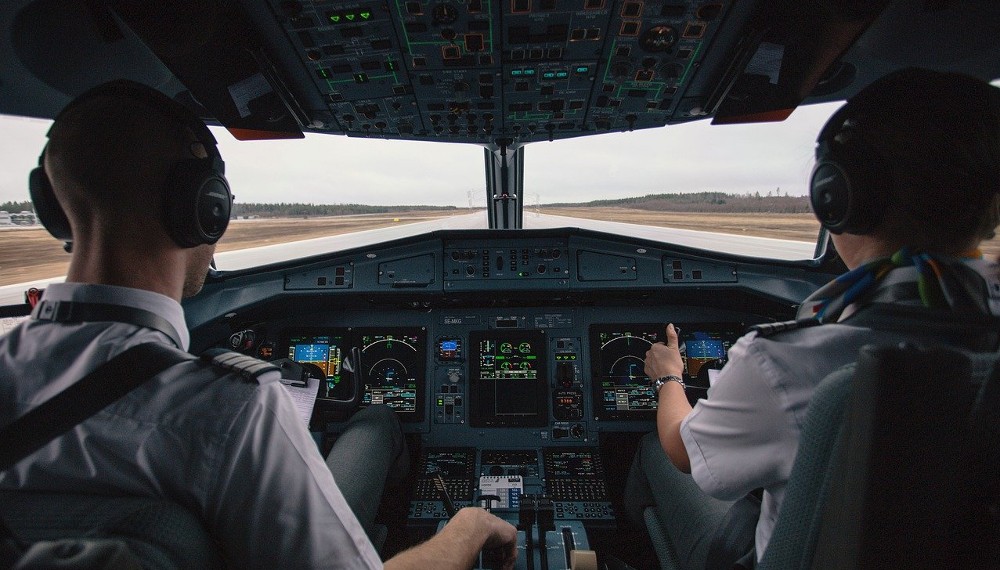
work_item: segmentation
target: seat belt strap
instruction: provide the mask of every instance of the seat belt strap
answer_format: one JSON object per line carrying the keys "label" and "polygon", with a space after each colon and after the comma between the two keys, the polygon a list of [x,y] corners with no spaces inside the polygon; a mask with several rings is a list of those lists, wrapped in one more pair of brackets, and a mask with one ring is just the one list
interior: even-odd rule
{"label": "seat belt strap", "polygon": [[5,470],[119,399],[134,389],[172,366],[188,360],[198,360],[193,356],[163,344],[150,342],[132,347],[102,365],[75,383],[0,430],[0,471]]}

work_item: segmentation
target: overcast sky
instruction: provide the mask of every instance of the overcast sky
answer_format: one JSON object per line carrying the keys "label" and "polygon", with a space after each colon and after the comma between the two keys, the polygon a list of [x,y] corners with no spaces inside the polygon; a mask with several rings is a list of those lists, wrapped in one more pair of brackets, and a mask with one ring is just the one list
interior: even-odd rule
{"label": "overcast sky", "polygon": [[[799,108],[782,124],[710,126],[709,120],[662,128],[528,144],[525,153],[525,203],[575,202],[667,192],[718,191],[734,193],[775,191],[804,196],[813,159],[814,139],[824,121],[839,105],[829,104]],[[236,142],[224,129],[212,128],[227,166],[227,176],[239,202],[358,203],[376,205],[413,204],[469,206],[469,192],[475,206],[483,206],[484,170],[482,147],[471,145],[375,140],[323,135],[307,135],[305,140]],[[0,202],[28,200],[27,179],[45,142],[49,121],[0,116]]]}

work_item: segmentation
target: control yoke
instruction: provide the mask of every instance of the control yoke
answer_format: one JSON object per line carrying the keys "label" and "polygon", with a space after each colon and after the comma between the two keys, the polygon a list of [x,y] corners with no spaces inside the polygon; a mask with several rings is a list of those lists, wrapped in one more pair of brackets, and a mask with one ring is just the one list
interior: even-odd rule
{"label": "control yoke", "polygon": [[[327,410],[352,411],[361,403],[364,392],[364,374],[361,362],[361,350],[357,347],[353,347],[349,356],[343,361],[343,370],[350,373],[345,375],[344,381],[348,383],[349,396],[343,399],[329,398],[323,398],[323,405]],[[328,379],[323,369],[315,364],[307,362],[298,362],[287,359],[279,359],[270,363],[280,368],[282,378],[287,381],[293,386],[300,387],[306,386],[309,377],[321,380],[320,388],[322,391],[322,382]]]}
{"label": "control yoke", "polygon": [[356,346],[351,348],[349,356],[344,361],[342,365],[344,371],[351,373],[344,376],[346,381],[350,382],[350,396],[342,400],[336,399],[325,400],[326,405],[335,410],[354,410],[361,403],[364,392],[364,388],[366,381],[364,374],[364,368],[361,357],[361,349]]}

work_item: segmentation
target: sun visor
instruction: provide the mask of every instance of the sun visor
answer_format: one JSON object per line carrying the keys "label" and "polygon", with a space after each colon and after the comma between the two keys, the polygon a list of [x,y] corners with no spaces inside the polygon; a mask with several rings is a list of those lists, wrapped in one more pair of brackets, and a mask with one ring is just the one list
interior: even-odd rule
{"label": "sun visor", "polygon": [[[754,43],[741,74],[734,79],[714,110],[713,124],[728,124],[784,121],[809,95],[834,93],[850,86],[855,78],[852,67],[839,63],[840,58],[875,20],[888,3],[884,0],[865,4],[861,10],[849,2],[836,2],[824,10],[815,6],[774,17],[760,19],[749,28],[758,30],[760,41]],[[781,22],[772,27],[768,22]]]}
{"label": "sun visor", "polygon": [[111,5],[119,19],[132,30],[187,88],[202,107],[237,138],[268,139],[303,138],[302,125],[309,122],[305,112],[300,108],[264,53],[252,39],[253,28],[238,8],[224,8],[212,3],[165,2],[116,2]]}

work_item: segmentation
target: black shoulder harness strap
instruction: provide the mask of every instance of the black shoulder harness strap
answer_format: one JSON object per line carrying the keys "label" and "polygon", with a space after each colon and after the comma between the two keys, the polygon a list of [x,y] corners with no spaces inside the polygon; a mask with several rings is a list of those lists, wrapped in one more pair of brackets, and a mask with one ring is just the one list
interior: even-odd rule
{"label": "black shoulder harness strap", "polygon": [[811,318],[802,319],[778,322],[757,324],[748,327],[747,332],[756,331],[759,337],[768,337],[783,332],[814,326],[821,324],[817,319]]}
{"label": "black shoulder harness strap", "polygon": [[[1000,348],[1000,317],[991,315],[886,303],[871,303],[842,321],[823,325],[847,325],[881,331],[892,331],[911,334],[915,337],[933,338],[943,343],[953,344],[974,351],[991,351]],[[813,318],[795,320],[754,325],[748,328],[747,332],[756,331],[760,337],[768,337],[784,332],[823,324]]]}
{"label": "black shoulder harness strap", "polygon": [[143,309],[113,304],[75,302],[63,301],[48,301],[43,299],[35,308],[32,314],[32,319],[56,322],[96,322],[107,321],[127,323],[159,331],[168,336],[177,348],[183,347],[180,336],[176,329],[168,320],[157,314]]}
{"label": "black shoulder harness strap", "polygon": [[172,366],[197,357],[160,343],[144,343],[128,349],[99,367],[83,378],[0,430],[0,471],[8,469],[19,461],[125,395],[132,390]]}

